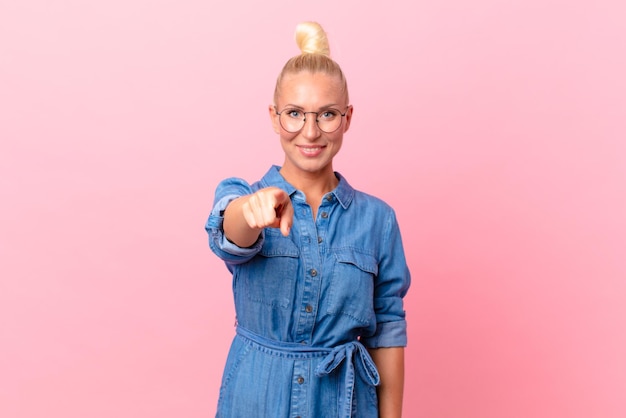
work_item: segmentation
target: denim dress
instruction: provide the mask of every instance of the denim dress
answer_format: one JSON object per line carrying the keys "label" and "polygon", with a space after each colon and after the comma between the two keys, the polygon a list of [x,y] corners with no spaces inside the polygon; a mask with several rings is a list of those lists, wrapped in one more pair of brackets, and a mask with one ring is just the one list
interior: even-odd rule
{"label": "denim dress", "polygon": [[[381,200],[353,189],[339,173],[335,173],[339,181],[337,188],[324,196],[315,220],[303,193],[296,189],[283,178],[277,166],[273,166],[261,180],[251,185],[239,178],[224,179],[217,187],[213,209],[205,225],[211,250],[223,260],[232,275],[237,327],[223,373],[216,417],[318,418],[323,417],[378,417],[377,385],[381,379],[366,348],[403,347],[407,341],[403,299],[411,283],[399,229],[393,209]],[[231,200],[269,186],[279,187],[289,193],[294,209],[293,225],[287,238],[277,228],[265,228],[254,246],[242,249],[226,239],[223,232],[223,212]]]}

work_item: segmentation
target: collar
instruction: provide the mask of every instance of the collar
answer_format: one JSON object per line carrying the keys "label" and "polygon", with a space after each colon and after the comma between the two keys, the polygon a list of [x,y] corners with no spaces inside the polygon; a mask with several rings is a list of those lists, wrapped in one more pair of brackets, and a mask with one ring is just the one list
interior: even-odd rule
{"label": "collar", "polygon": [[[273,186],[278,187],[284,190],[291,196],[299,190],[286,181],[279,171],[281,167],[273,165],[259,182],[265,187]],[[344,209],[347,209],[354,197],[355,191],[341,174],[335,171],[335,174],[339,181],[337,187],[331,192],[335,197]]]}

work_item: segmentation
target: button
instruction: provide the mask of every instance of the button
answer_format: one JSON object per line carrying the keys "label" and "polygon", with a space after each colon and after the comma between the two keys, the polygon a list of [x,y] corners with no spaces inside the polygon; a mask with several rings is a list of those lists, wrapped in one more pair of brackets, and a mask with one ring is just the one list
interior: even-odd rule
{"label": "button", "polygon": [[307,313],[311,313],[313,311],[313,307],[311,305],[307,305],[305,308],[305,310]]}
{"label": "button", "polygon": [[318,243],[322,243],[323,239],[321,236],[317,236],[319,237],[317,239]]}
{"label": "button", "polygon": [[330,202],[331,201],[333,200],[333,196],[334,195],[330,194],[326,196],[326,200]]}
{"label": "button", "polygon": [[311,269],[310,271],[310,275],[313,277],[317,276],[317,271],[315,269]]}
{"label": "button", "polygon": [[301,376],[300,375],[297,379],[297,383],[299,384],[303,384],[305,379]]}
{"label": "button", "polygon": [[322,212],[321,215],[321,217],[325,219],[328,218],[328,213],[326,212]]}

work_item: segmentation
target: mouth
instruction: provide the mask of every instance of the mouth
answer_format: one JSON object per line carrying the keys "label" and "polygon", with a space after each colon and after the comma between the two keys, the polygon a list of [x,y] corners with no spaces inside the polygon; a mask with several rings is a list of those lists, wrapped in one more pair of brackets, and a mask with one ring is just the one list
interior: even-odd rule
{"label": "mouth", "polygon": [[306,156],[316,156],[320,154],[324,147],[325,146],[298,146],[300,152]]}

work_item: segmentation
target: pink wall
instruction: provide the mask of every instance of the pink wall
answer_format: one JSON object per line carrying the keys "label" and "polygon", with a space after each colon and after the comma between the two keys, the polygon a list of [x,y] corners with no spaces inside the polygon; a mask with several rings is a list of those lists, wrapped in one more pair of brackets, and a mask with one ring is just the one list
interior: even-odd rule
{"label": "pink wall", "polygon": [[271,163],[282,163],[280,148],[266,115],[276,74],[285,60],[297,52],[291,35],[298,20],[319,20],[329,32],[334,55],[348,74],[356,117],[335,165],[355,186],[383,197],[397,209],[415,282],[406,302],[410,324],[405,409],[408,418],[626,417],[626,51],[625,8],[622,1],[466,0],[373,2],[377,8],[355,0],[302,3],[123,0],[2,1],[0,15],[0,416],[4,418],[205,417],[213,415],[224,358],[234,329],[229,274],[208,249],[203,226],[217,181],[233,174],[255,181]]}

